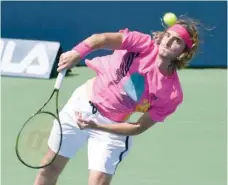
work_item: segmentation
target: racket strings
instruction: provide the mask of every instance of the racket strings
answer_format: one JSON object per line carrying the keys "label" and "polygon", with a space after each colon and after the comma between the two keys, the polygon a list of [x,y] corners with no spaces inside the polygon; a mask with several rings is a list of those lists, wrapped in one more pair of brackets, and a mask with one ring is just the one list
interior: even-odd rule
{"label": "racket strings", "polygon": [[[31,117],[26,121],[20,130],[17,136],[15,150],[16,150],[16,154],[18,158],[25,166],[36,169],[43,168],[49,165],[54,161],[60,150],[62,142],[62,128],[60,123],[58,105],[58,95],[60,87],[67,70],[64,70],[59,73],[54,87],[55,87],[49,98],[39,110]],[[54,138],[54,147],[56,155],[46,158],[49,150],[49,145],[48,143],[50,139],[49,136],[53,133],[59,133],[54,136],[59,138]],[[43,111],[42,110],[50,101],[56,92],[55,107],[56,105],[55,114],[51,112]]]}
{"label": "racket strings", "polygon": [[[62,129],[59,118],[58,113],[58,109],[56,106],[56,112],[55,114],[51,112],[45,111],[41,111],[41,110],[34,115],[25,123],[20,132],[17,138],[16,148],[16,152],[17,156],[22,163],[28,167],[37,169],[45,167],[49,165],[54,160],[60,149],[62,142]],[[61,133],[56,136],[55,145],[55,149],[56,155],[48,160],[44,160],[44,156],[48,153],[49,149],[49,137],[53,129],[57,133]],[[58,105],[58,91],[56,97],[56,105]],[[46,104],[50,101],[54,93],[53,92],[51,96]]]}

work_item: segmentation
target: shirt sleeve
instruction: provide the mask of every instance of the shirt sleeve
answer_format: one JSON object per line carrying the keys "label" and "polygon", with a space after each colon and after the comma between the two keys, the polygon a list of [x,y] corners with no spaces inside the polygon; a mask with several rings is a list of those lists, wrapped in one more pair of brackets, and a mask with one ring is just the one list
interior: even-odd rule
{"label": "shirt sleeve", "polygon": [[182,98],[178,98],[180,99],[174,101],[170,101],[167,103],[161,106],[158,105],[156,106],[151,107],[148,111],[150,116],[152,117],[150,118],[154,121],[160,122],[164,122],[165,119],[170,115],[175,112],[177,108],[181,103],[183,101]]}
{"label": "shirt sleeve", "polygon": [[124,36],[120,50],[126,50],[132,52],[138,52],[142,53],[147,51],[151,46],[154,42],[151,37],[150,35],[146,34],[136,31],[130,31],[126,28],[127,29],[121,30],[119,32],[124,34]]}

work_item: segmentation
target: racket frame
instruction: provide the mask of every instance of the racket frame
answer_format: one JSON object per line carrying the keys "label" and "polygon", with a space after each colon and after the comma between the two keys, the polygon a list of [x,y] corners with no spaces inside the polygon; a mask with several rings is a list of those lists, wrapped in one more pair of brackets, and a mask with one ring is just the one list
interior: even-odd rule
{"label": "racket frame", "polygon": [[[56,158],[61,148],[62,142],[62,128],[61,123],[59,118],[58,101],[59,89],[57,89],[55,88],[49,98],[40,109],[27,120],[22,127],[19,132],[16,139],[16,144],[15,148],[16,154],[21,163],[28,167],[33,169],[37,169],[44,168],[50,165]],[[55,154],[55,155],[52,160],[47,163],[48,164],[38,166],[34,166],[27,163],[21,158],[19,150],[19,144],[20,136],[24,128],[30,120],[36,116],[37,115],[43,113],[48,114],[54,117],[58,122],[60,130],[60,140],[59,147]],[[47,111],[42,111],[44,107],[48,104],[54,95],[55,93],[56,95],[56,116],[54,113]]]}

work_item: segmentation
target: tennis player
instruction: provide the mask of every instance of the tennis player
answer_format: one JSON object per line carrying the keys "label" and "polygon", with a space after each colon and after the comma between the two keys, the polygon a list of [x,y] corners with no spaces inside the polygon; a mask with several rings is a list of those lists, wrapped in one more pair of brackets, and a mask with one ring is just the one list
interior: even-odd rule
{"label": "tennis player", "polygon": [[[176,24],[166,29],[162,32],[155,32],[151,35],[125,29],[115,33],[107,33],[95,34],[81,42],[71,50],[62,54],[58,66],[58,71],[71,68],[77,64],[90,53],[99,49],[110,49],[114,51],[112,55],[97,57],[91,60],[85,60],[87,66],[96,72],[96,77],[90,79],[75,90],[69,100],[60,112],[60,118],[63,129],[63,143],[59,154],[54,162],[49,166],[40,170],[38,173],[34,183],[36,185],[52,185],[56,184],[58,178],[67,163],[77,152],[84,144],[88,143],[88,164],[89,172],[88,185],[110,185],[112,177],[115,173],[119,164],[129,152],[132,142],[132,136],[140,134],[144,132],[157,123],[162,122],[170,115],[174,113],[183,100],[183,94],[177,71],[185,67],[193,57],[197,50],[199,43],[197,27],[196,22],[189,20],[181,20],[179,19]],[[57,149],[57,145],[58,133],[55,129],[55,121],[48,143],[50,148],[44,159],[45,160],[54,155]],[[133,112],[142,112],[143,114],[135,123],[127,121]],[[77,173],[75,170],[75,177]]]}

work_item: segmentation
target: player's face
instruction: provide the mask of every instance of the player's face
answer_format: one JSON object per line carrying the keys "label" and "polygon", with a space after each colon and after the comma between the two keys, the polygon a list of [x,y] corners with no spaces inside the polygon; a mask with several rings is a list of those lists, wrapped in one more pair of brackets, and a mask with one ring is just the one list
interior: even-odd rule
{"label": "player's face", "polygon": [[164,58],[172,60],[176,59],[184,50],[186,46],[183,40],[179,36],[176,32],[170,30],[166,32],[159,46],[159,55],[163,57]]}

